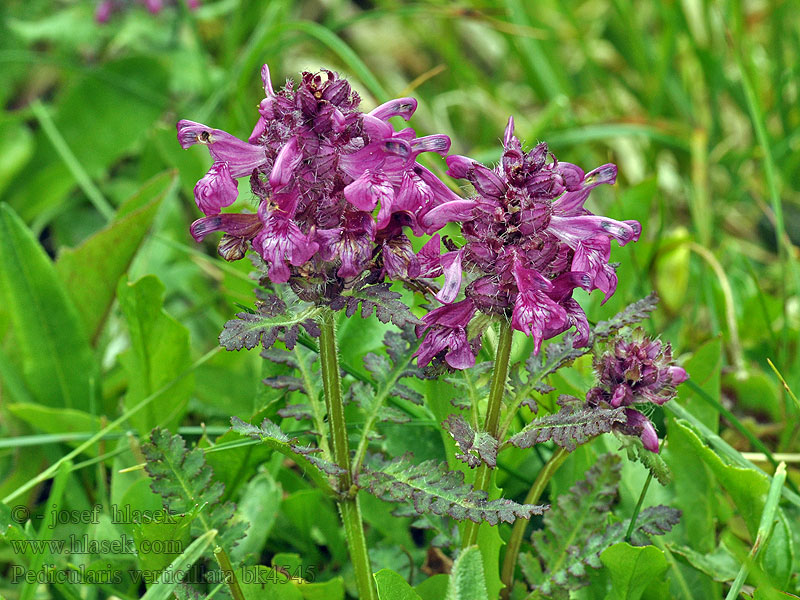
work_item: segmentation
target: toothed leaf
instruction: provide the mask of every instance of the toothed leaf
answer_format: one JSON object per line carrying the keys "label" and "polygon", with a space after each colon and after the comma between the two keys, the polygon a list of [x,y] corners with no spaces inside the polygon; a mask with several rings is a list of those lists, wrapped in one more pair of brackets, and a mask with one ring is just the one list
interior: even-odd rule
{"label": "toothed leaf", "polygon": [[193,526],[197,524],[204,534],[214,529],[219,531],[218,543],[228,551],[244,536],[248,526],[245,522],[233,519],[235,504],[228,502],[218,503],[224,491],[224,484],[213,480],[213,470],[206,462],[202,449],[196,448],[188,451],[181,435],[171,435],[168,431],[157,428],[151,432],[150,440],[141,447],[146,460],[145,469],[150,477],[152,490],[162,497],[165,507],[174,513],[185,513],[193,519]]}
{"label": "toothed leaf", "polygon": [[654,291],[646,297],[638,301],[631,304],[609,320],[599,322],[593,329],[593,335],[598,338],[602,339],[606,339],[624,327],[636,324],[648,318],[652,312],[656,309],[659,301],[658,296]]}
{"label": "toothed leaf", "polygon": [[308,476],[312,478],[317,485],[327,491],[334,490],[326,475],[339,475],[345,471],[339,466],[311,455],[319,449],[295,443],[298,439],[290,437],[282,431],[278,425],[265,418],[259,426],[253,425],[233,416],[231,422],[233,431],[261,441],[269,447],[294,460]]}
{"label": "toothed leaf", "polygon": [[584,443],[600,434],[609,432],[616,423],[625,422],[624,407],[614,408],[592,408],[580,401],[572,402],[565,401],[563,395],[560,402],[564,404],[559,412],[541,417],[532,421],[519,432],[508,439],[508,443],[520,448],[529,448],[536,444],[551,441],[569,451],[574,450],[576,446]]}
{"label": "toothed leaf", "polygon": [[496,468],[496,461],[499,442],[487,432],[476,432],[463,416],[452,414],[442,424],[454,439],[460,451],[455,456],[475,469],[482,461],[492,468]]}
{"label": "toothed leaf", "polygon": [[360,309],[362,318],[368,318],[374,313],[383,324],[391,322],[399,327],[407,325],[419,325],[423,323],[413,315],[405,304],[400,299],[402,295],[390,289],[390,284],[386,283],[369,284],[366,278],[362,278],[353,285],[346,293],[334,299],[329,305],[332,310],[345,310],[346,315],[350,317]]}
{"label": "toothed leaf", "polygon": [[548,506],[519,504],[507,499],[489,500],[486,492],[474,489],[465,483],[463,473],[448,470],[446,463],[438,464],[434,461],[427,461],[417,465],[412,463],[408,454],[388,462],[378,457],[373,457],[368,465],[357,477],[357,485],[384,501],[393,502],[412,502],[418,514],[432,513],[438,515],[447,515],[457,520],[471,520],[476,523],[487,522],[493,526],[501,522],[511,523],[518,518],[528,518],[533,515],[542,515]]}

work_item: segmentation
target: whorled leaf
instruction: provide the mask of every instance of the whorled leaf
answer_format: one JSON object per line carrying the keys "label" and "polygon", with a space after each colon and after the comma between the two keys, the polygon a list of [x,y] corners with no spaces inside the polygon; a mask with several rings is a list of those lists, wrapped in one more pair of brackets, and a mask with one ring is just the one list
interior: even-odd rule
{"label": "whorled leaf", "polygon": [[612,318],[606,321],[600,321],[593,329],[592,333],[595,338],[605,340],[624,327],[636,324],[648,318],[657,307],[659,300],[658,296],[655,292],[651,292],[648,296],[629,305]]}
{"label": "whorled leaf", "polygon": [[445,381],[464,393],[451,398],[450,403],[458,409],[468,410],[473,403],[477,403],[481,399],[487,397],[489,392],[489,383],[490,379],[488,375],[492,371],[494,362],[490,361],[486,361],[478,363],[472,368],[459,371],[453,375],[443,377]]}
{"label": "whorled leaf", "polygon": [[610,432],[614,424],[624,422],[624,407],[614,408],[592,408],[580,400],[566,396],[560,396],[559,403],[562,407],[559,412],[538,418],[530,422],[518,433],[510,437],[507,442],[519,448],[529,448],[536,444],[551,441],[570,452],[577,446],[600,434]]}
{"label": "whorled leaf", "polygon": [[474,469],[482,462],[492,468],[496,468],[497,453],[499,444],[498,440],[486,432],[476,432],[463,416],[452,414],[441,424],[454,439],[460,452],[454,455]]}
{"label": "whorled leaf", "polygon": [[397,292],[391,291],[389,283],[369,283],[367,276],[356,282],[346,293],[337,297],[330,302],[329,307],[335,311],[344,310],[348,317],[354,315],[360,308],[362,317],[367,318],[373,314],[383,323],[391,322],[400,328],[409,325],[422,325],[421,321],[414,316],[406,305],[399,299],[403,296]]}
{"label": "whorled leaf", "polygon": [[236,318],[226,323],[219,337],[220,344],[228,350],[252,349],[260,343],[265,349],[271,347],[279,337],[290,350],[295,347],[301,326],[310,336],[319,337],[320,333],[319,326],[314,319],[321,309],[310,303],[302,301],[289,290],[282,290],[285,300],[265,288],[258,288],[255,293],[258,299],[255,312],[245,312],[237,313]]}
{"label": "whorled leaf", "polygon": [[213,469],[206,463],[204,453],[198,447],[188,451],[182,437],[156,427],[151,433],[150,440],[141,447],[146,460],[145,468],[151,479],[151,487],[155,493],[162,497],[164,504],[171,512],[193,515],[193,525],[198,523],[204,534],[216,528],[220,533],[217,543],[229,551],[244,535],[249,525],[245,522],[233,519],[235,506],[232,502],[219,503],[224,490],[224,484],[213,480]]}
{"label": "whorled leaf", "polygon": [[618,438],[621,444],[620,448],[625,448],[629,460],[639,462],[650,471],[660,484],[666,486],[672,481],[672,474],[668,465],[660,455],[644,448],[640,438],[635,436],[619,435]]}
{"label": "whorled leaf", "polygon": [[239,433],[261,441],[273,449],[280,452],[293,460],[311,477],[324,488],[330,488],[330,484],[324,479],[323,473],[336,477],[345,471],[337,465],[313,456],[319,449],[308,446],[304,446],[296,443],[297,439],[289,436],[281,430],[279,426],[265,417],[260,426],[250,424],[237,417],[231,417],[232,430]]}
{"label": "whorled leaf", "polygon": [[524,364],[520,362],[513,365],[509,373],[509,383],[519,405],[528,405],[535,414],[536,402],[532,395],[534,391],[542,395],[549,393],[555,389],[546,383],[546,377],[569,365],[578,358],[591,352],[596,342],[605,340],[624,327],[635,324],[649,317],[650,313],[657,307],[658,297],[654,292],[645,298],[631,304],[607,321],[602,321],[592,328],[589,342],[585,347],[573,347],[575,335],[569,331],[560,340],[550,343],[537,355],[531,354]]}
{"label": "whorled leaf", "polygon": [[519,518],[526,518],[544,513],[548,507],[544,505],[519,504],[507,499],[489,500],[486,492],[475,489],[464,483],[463,473],[448,470],[446,463],[438,464],[432,460],[415,465],[408,454],[388,462],[374,455],[357,478],[357,486],[385,501],[392,502],[412,502],[418,514],[447,515],[457,520],[470,520],[477,523],[488,522],[491,526],[503,522],[510,523]]}

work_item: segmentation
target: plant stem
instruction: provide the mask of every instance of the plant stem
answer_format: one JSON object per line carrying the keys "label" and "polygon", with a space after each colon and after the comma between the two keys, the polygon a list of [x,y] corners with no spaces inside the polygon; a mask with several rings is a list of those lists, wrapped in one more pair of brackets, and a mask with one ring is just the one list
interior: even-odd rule
{"label": "plant stem", "polygon": [[[499,419],[508,371],[510,353],[512,344],[513,332],[510,322],[505,321],[500,323],[500,332],[498,340],[486,415],[484,431],[497,439]],[[491,471],[485,463],[481,463],[477,470],[474,485],[475,490],[488,491],[492,475]],[[462,549],[476,544],[480,524],[469,521],[465,526],[462,536]]]}
{"label": "plant stem", "polygon": [[220,546],[216,546],[213,552],[218,564],[225,576],[225,581],[234,600],[246,600],[242,591],[230,559],[224,549]]}
{"label": "plant stem", "polygon": [[[520,548],[528,523],[528,519],[516,519],[508,542],[501,573],[501,579],[505,586],[502,592],[502,598],[508,600],[514,581],[514,573]],[[551,456],[542,468],[523,502],[527,504],[534,504],[538,501],[551,479],[553,475],[570,454],[563,448],[558,448]]]}
{"label": "plant stem", "polygon": [[342,493],[337,501],[345,531],[345,535],[355,574],[356,584],[360,600],[377,600],[377,594],[374,585],[358,498],[353,488],[353,475],[351,471],[350,454],[342,396],[335,328],[334,313],[327,309],[322,314],[320,321],[320,360],[325,400],[328,412],[331,435],[331,445],[335,461],[344,471],[339,477],[339,487]]}
{"label": "plant stem", "polygon": [[645,482],[639,498],[632,515],[630,523],[625,536],[625,541],[630,543],[635,526],[636,520],[638,516],[645,497],[653,476],[653,472],[649,471],[647,478]]}

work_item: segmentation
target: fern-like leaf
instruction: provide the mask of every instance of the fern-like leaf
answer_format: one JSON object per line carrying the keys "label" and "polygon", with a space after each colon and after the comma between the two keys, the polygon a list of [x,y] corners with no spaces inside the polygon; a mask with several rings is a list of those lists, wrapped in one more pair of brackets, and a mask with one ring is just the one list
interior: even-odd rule
{"label": "fern-like leaf", "polygon": [[389,283],[370,283],[368,276],[358,281],[348,290],[331,301],[329,305],[332,310],[344,310],[349,318],[360,309],[362,318],[367,318],[374,313],[379,320],[384,323],[391,322],[399,327],[407,325],[419,325],[423,323],[413,315],[405,304],[399,299],[403,296],[397,292],[391,291]]}
{"label": "fern-like leaf", "polygon": [[224,484],[213,480],[213,470],[206,462],[203,452],[198,447],[188,451],[181,435],[171,435],[168,431],[157,428],[151,432],[150,441],[142,445],[142,451],[147,461],[145,468],[151,479],[151,487],[162,499],[165,505],[170,511],[192,515],[193,525],[198,524],[204,533],[216,528],[220,532],[219,545],[229,551],[245,533],[248,526],[245,522],[233,520],[235,505],[229,502],[221,503],[219,501],[224,491]]}
{"label": "fern-like leaf", "polygon": [[418,465],[412,463],[408,454],[388,462],[378,457],[373,457],[369,464],[357,477],[357,485],[384,501],[393,502],[412,502],[418,514],[447,515],[457,520],[470,520],[477,523],[486,522],[495,525],[501,522],[511,523],[517,518],[526,518],[544,513],[548,506],[519,504],[507,499],[489,500],[486,492],[477,490],[464,483],[463,473],[448,470],[446,463],[438,464],[434,461],[426,461]]}
{"label": "fern-like leaf", "polygon": [[298,444],[296,438],[292,438],[282,431],[278,425],[265,418],[259,427],[232,416],[231,421],[233,431],[261,441],[269,447],[294,460],[315,483],[324,490],[330,493],[335,490],[326,476],[337,476],[345,472],[339,466],[314,456],[319,449]]}
{"label": "fern-like leaf", "polygon": [[621,462],[618,456],[609,453],[600,457],[586,474],[586,478],[574,484],[568,493],[559,496],[556,507],[545,516],[543,529],[535,531],[532,537],[533,545],[542,561],[537,580],[528,582],[548,596],[556,589],[576,589],[586,584],[584,564],[577,559],[589,537],[595,532],[604,528],[611,507],[615,499],[620,478]]}
{"label": "fern-like leaf", "polygon": [[[585,479],[577,483],[565,494],[559,497],[556,507],[544,517],[544,529],[534,532],[532,539],[538,559],[529,553],[520,556],[520,565],[526,578],[541,596],[555,599],[569,597],[569,591],[588,584],[588,568],[602,569],[600,554],[609,547],[623,540],[631,522],[627,520],[607,525],[610,509],[616,497],[621,465],[618,455],[607,454],[600,457],[586,475]],[[649,535],[660,535],[669,531],[680,519],[680,511],[664,506],[654,506],[642,510],[638,516],[631,540],[632,545],[646,545],[650,543]]]}
{"label": "fern-like leaf", "polygon": [[651,292],[648,296],[640,300],[629,305],[615,316],[606,321],[600,321],[593,329],[593,336],[603,340],[607,339],[624,327],[636,324],[648,318],[657,307],[659,300],[658,296],[655,292]]}
{"label": "fern-like leaf", "polygon": [[219,337],[220,344],[228,350],[252,349],[260,343],[265,348],[271,347],[280,336],[288,349],[294,348],[300,333],[300,327],[304,328],[309,335],[319,338],[320,328],[314,319],[321,309],[310,303],[302,301],[289,290],[283,290],[284,299],[267,289],[260,288],[255,290],[258,298],[256,313],[246,312],[237,313],[236,318],[226,323]]}
{"label": "fern-like leaf", "polygon": [[648,469],[659,482],[662,485],[666,486],[671,482],[672,478],[671,470],[660,454],[655,453],[645,448],[639,437],[634,436],[618,435],[617,437],[621,444],[621,448],[625,449],[629,460],[639,462]]}
{"label": "fern-like leaf", "polygon": [[558,403],[563,406],[559,412],[538,418],[530,422],[518,433],[509,438],[507,442],[519,448],[529,448],[536,444],[551,441],[570,452],[577,446],[600,434],[609,432],[616,423],[624,422],[624,408],[592,408],[582,401],[566,396],[561,396]]}
{"label": "fern-like leaf", "polygon": [[487,432],[476,432],[463,416],[452,414],[442,424],[454,439],[460,452],[454,455],[474,469],[483,462],[492,468],[496,467],[497,454],[499,442]]}

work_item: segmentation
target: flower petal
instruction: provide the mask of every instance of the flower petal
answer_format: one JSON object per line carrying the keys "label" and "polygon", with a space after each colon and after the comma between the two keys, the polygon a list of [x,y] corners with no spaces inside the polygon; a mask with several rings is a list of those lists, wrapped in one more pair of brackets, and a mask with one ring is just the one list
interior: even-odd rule
{"label": "flower petal", "polygon": [[280,150],[274,162],[269,178],[270,185],[276,190],[285,186],[291,179],[303,158],[303,154],[300,148],[296,137],[292,137]]}
{"label": "flower petal", "polygon": [[408,121],[415,111],[417,107],[417,100],[411,97],[393,99],[375,108],[368,114],[378,119],[385,121],[394,116],[401,116],[404,120]]}
{"label": "flower petal", "polygon": [[195,144],[202,144],[208,146],[209,152],[215,161],[227,162],[232,176],[236,178],[251,174],[253,170],[266,163],[266,154],[262,147],[245,142],[226,132],[216,129],[212,129],[203,124],[187,120],[182,120],[177,123],[178,140],[184,150]]}
{"label": "flower petal", "polygon": [[204,177],[198,181],[194,189],[195,198],[197,205],[203,213],[209,216],[219,214],[222,208],[231,205],[238,196],[238,189],[236,181],[231,177],[227,162],[215,162]]}
{"label": "flower petal", "polygon": [[380,201],[382,213],[390,208],[394,197],[394,189],[382,171],[373,171],[367,168],[361,176],[344,188],[344,196],[355,207],[363,211],[372,211]]}

